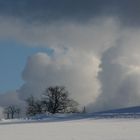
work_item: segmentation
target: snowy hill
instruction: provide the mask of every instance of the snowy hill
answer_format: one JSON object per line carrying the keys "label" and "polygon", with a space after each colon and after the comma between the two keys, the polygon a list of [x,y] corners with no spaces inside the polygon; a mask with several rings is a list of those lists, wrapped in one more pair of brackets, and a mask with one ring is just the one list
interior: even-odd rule
{"label": "snowy hill", "polygon": [[10,140],[8,139],[15,140],[139,140],[140,136],[140,120],[138,119],[93,119],[92,118],[88,119],[72,120],[67,121],[51,122],[41,122],[35,123],[33,122],[20,124],[16,123],[17,124],[12,124],[0,125],[0,139],[5,140]]}
{"label": "snowy hill", "polygon": [[140,118],[140,106],[135,106],[133,107],[124,108],[118,109],[110,110],[99,112],[94,113],[93,116],[101,118],[109,118],[107,117],[114,118]]}
{"label": "snowy hill", "polygon": [[8,139],[17,140],[46,140],[44,139],[53,140],[103,140],[101,139],[108,140],[139,140],[140,136],[140,119],[133,119],[137,117],[140,118],[140,107],[129,107],[131,108],[126,108],[114,110],[105,111],[96,113],[86,114],[67,114],[45,115],[38,115],[34,117],[30,118],[17,119],[11,120],[1,120],[0,127],[0,138],[3,140],[10,140]]}
{"label": "snowy hill", "polygon": [[102,113],[140,113],[140,106],[133,106],[135,107],[131,107],[118,109],[105,111],[99,112]]}

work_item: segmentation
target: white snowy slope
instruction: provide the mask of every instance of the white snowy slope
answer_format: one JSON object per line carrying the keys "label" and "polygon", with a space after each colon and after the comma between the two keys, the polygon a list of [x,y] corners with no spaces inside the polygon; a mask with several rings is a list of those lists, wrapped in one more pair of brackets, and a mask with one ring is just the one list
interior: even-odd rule
{"label": "white snowy slope", "polygon": [[27,123],[15,124],[1,124],[0,127],[0,140],[140,140],[140,119],[94,119],[90,119],[72,120],[68,121],[48,122]]}

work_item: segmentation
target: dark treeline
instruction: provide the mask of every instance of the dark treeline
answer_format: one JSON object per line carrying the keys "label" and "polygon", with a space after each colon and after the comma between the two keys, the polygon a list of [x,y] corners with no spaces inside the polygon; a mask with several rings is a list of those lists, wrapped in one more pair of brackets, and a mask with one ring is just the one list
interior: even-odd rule
{"label": "dark treeline", "polygon": [[[27,117],[34,116],[38,114],[44,114],[48,113],[50,114],[61,113],[78,113],[78,103],[74,100],[69,97],[69,94],[65,87],[61,86],[53,86],[55,87],[50,87],[46,89],[44,93],[42,94],[41,99],[37,99],[33,96],[31,96],[27,99],[26,100],[27,105],[26,108],[26,115]],[[4,109],[4,113],[7,119],[12,119],[20,116],[20,108],[19,108],[16,106],[9,106]],[[85,108],[84,109],[85,111]]]}
{"label": "dark treeline", "polygon": [[26,114],[29,116],[33,116],[37,114],[49,113],[53,114],[58,113],[73,113],[78,112],[77,105],[78,107],[78,103],[74,100],[70,98],[69,97],[68,91],[64,88],[66,87],[54,86],[56,87],[51,87],[47,88],[43,94],[42,93],[42,98],[40,100],[36,100],[33,96],[30,97],[26,100],[27,104]]}

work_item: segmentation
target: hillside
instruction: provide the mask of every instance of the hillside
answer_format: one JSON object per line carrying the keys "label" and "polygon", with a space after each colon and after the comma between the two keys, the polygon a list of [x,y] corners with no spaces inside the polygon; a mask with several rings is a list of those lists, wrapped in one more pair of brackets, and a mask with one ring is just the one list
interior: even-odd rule
{"label": "hillside", "polygon": [[3,140],[10,140],[8,139],[15,140],[103,140],[139,140],[140,136],[140,120],[138,119],[95,119],[89,118],[91,119],[73,120],[66,121],[52,122],[43,122],[33,123],[35,122],[30,123],[16,124],[12,124],[0,125],[0,138]]}
{"label": "hillside", "polygon": [[108,117],[112,118],[116,117],[114,118],[140,118],[140,106],[136,106],[132,107],[124,108],[109,110],[104,111],[93,113],[94,118],[95,117],[104,118]]}
{"label": "hillside", "polygon": [[46,139],[51,140],[103,140],[101,139],[108,140],[139,140],[140,136],[140,119],[133,119],[136,118],[140,118],[140,106],[136,106],[138,107],[132,107],[120,109],[104,111],[102,112],[87,114],[68,114],[70,115],[63,114],[59,114],[47,116],[45,115],[39,115],[35,117],[28,119],[3,120],[1,120],[0,127],[0,138],[4,140],[10,140],[8,139],[17,140],[42,140]]}

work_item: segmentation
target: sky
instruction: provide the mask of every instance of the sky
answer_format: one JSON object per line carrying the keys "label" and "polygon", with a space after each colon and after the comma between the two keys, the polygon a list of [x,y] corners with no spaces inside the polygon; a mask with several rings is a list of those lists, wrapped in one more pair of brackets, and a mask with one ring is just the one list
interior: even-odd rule
{"label": "sky", "polygon": [[0,0],[0,63],[1,67],[0,72],[0,106],[4,107],[10,104],[23,104],[23,101],[31,95],[33,95],[37,98],[40,98],[45,88],[56,85],[61,86],[65,86],[69,92],[71,97],[78,101],[81,106],[86,106],[90,112],[102,110],[126,107],[140,105],[140,57],[140,15],[140,0],[58,0],[12,0]]}
{"label": "sky", "polygon": [[25,65],[26,61],[29,56],[34,54],[38,52],[45,52],[49,54],[47,55],[51,55],[51,49],[46,48],[42,48],[34,47],[36,48],[30,47],[32,48],[28,47],[22,43],[17,41],[17,42],[10,40],[1,40],[0,43],[0,63],[1,67],[0,74],[0,83],[1,87],[0,89],[0,93],[3,93],[9,90],[14,90],[19,88],[23,83],[22,77],[21,74]]}

